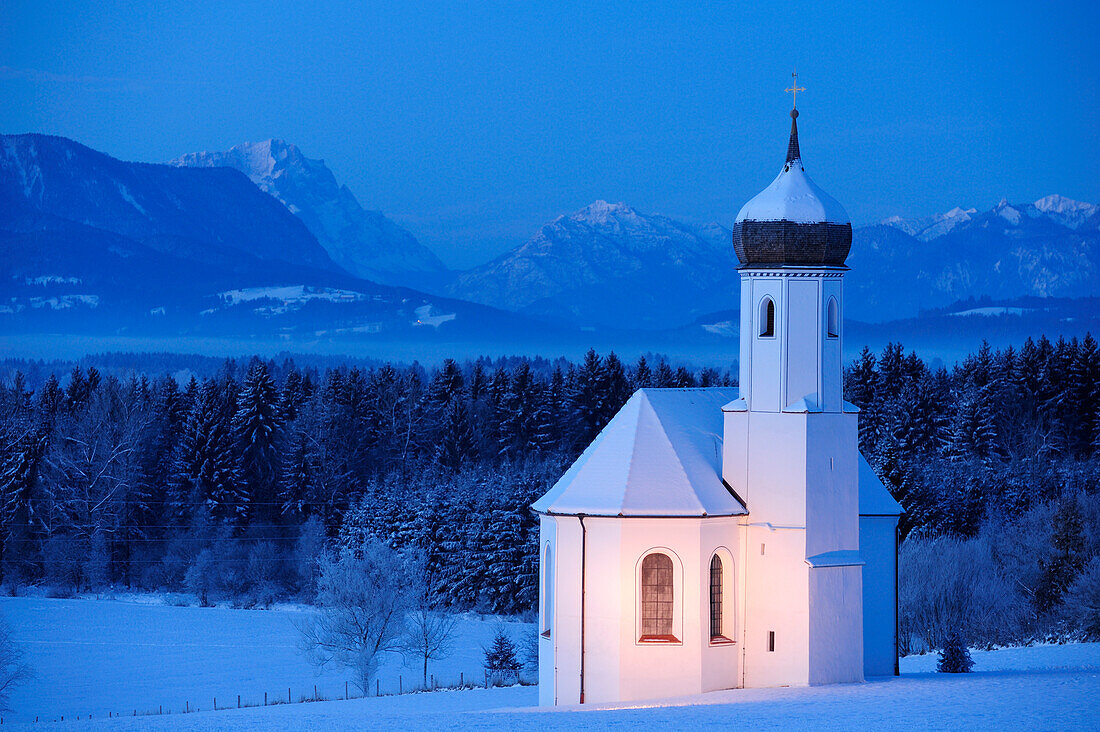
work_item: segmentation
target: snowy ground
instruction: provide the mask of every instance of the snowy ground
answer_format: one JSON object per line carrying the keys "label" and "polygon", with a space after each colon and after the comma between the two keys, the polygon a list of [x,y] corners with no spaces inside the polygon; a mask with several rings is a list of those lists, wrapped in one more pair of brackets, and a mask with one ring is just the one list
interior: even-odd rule
{"label": "snowy ground", "polygon": [[[0,610],[26,648],[39,676],[12,699],[19,716],[5,715],[5,724],[36,714],[54,720],[63,712],[67,721],[49,726],[118,730],[407,729],[458,729],[667,728],[737,726],[754,729],[858,728],[862,730],[991,728],[1012,729],[1097,729],[1100,718],[1100,643],[975,651],[976,672],[968,675],[935,674],[935,655],[903,659],[901,678],[872,679],[866,684],[808,688],[734,690],[645,704],[539,710],[535,687],[457,691],[156,716],[105,719],[106,711],[130,713],[162,704],[175,710],[189,697],[207,711],[215,691],[235,703],[233,688],[282,689],[297,682],[311,690],[315,677],[294,649],[292,620],[302,612],[291,609],[271,611],[183,608],[136,602],[4,598]],[[470,617],[462,619],[460,644],[452,658],[440,664],[441,673],[479,665],[480,647],[492,633],[492,624]],[[320,678],[323,691],[343,686],[343,676],[334,673]],[[413,674],[394,660],[382,673]],[[529,626],[511,624],[514,634]]]}
{"label": "snowy ground", "polygon": [[[270,700],[286,701],[289,688],[294,701],[313,694],[314,688],[325,698],[343,697],[350,674],[333,668],[319,676],[298,651],[296,624],[306,611],[296,607],[266,610],[166,606],[159,598],[145,596],[125,600],[0,598],[0,614],[9,624],[14,639],[23,646],[36,677],[13,692],[10,705],[14,711],[4,714],[4,722],[81,717],[162,710],[210,709],[216,697],[219,706],[235,706],[238,693],[244,704],[262,704],[266,691]],[[490,643],[496,623],[471,615],[459,619],[452,655],[429,666],[441,684],[483,679],[482,649]],[[415,659],[406,668],[400,655],[390,654],[378,675],[381,693],[393,693],[421,682],[421,667]],[[510,621],[505,624],[514,640],[534,626]]]}

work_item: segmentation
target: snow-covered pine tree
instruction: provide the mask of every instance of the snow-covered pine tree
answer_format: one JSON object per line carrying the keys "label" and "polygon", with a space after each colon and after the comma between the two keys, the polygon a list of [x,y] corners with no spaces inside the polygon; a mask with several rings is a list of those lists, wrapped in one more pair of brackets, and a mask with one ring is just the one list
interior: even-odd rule
{"label": "snow-covered pine tree", "polygon": [[49,446],[51,431],[46,425],[36,428],[28,427],[24,434],[16,439],[0,470],[0,524],[4,533],[0,536],[3,562],[0,566],[4,579],[14,578],[17,583],[33,577],[35,571],[31,550],[41,535],[42,527],[35,513],[35,501],[39,496],[39,478],[41,463]]}
{"label": "snow-covered pine tree", "polygon": [[572,410],[576,420],[575,449],[581,449],[592,441],[604,425],[603,418],[605,409],[604,392],[604,378],[602,361],[593,348],[585,354],[583,362],[577,369],[573,392],[571,396]]}
{"label": "snow-covered pine tree", "polygon": [[219,383],[211,380],[203,383],[186,420],[174,460],[173,476],[170,485],[170,513],[180,525],[190,525],[197,514],[206,515],[225,520],[244,521],[246,501],[240,487],[227,406]]}
{"label": "snow-covered pine tree", "polygon": [[937,670],[942,673],[965,673],[970,672],[974,664],[967,646],[960,631],[956,630],[950,632],[940,653]]}
{"label": "snow-covered pine tree", "polygon": [[502,625],[497,628],[492,642],[490,646],[484,650],[485,659],[484,666],[493,684],[502,683],[509,678],[515,679],[521,665],[517,657],[515,645]]}
{"label": "snow-covered pine tree", "polygon": [[1051,612],[1062,600],[1063,594],[1078,576],[1088,560],[1081,513],[1077,497],[1071,494],[1060,501],[1054,517],[1054,531],[1051,538],[1051,551],[1049,556],[1040,559],[1041,574],[1035,592],[1036,609],[1041,613]]}
{"label": "snow-covered pine tree", "polygon": [[462,395],[454,395],[446,406],[442,416],[435,453],[435,462],[444,469],[455,471],[462,467],[467,461],[476,457],[476,447],[470,422],[470,418],[466,402]]}
{"label": "snow-covered pine tree", "polygon": [[652,387],[652,373],[644,355],[640,355],[638,360],[631,375],[631,379],[633,383],[634,389],[640,389]]}
{"label": "snow-covered pine tree", "polygon": [[237,407],[232,424],[240,461],[240,478],[247,503],[246,521],[269,525],[277,523],[280,518],[279,491],[278,484],[283,421],[280,413],[279,396],[267,365],[256,358],[250,366],[237,399]]}
{"label": "snow-covered pine tree", "polygon": [[632,390],[623,363],[612,350],[605,359],[603,365],[603,377],[604,399],[601,430],[603,425],[606,425],[631,396]]}

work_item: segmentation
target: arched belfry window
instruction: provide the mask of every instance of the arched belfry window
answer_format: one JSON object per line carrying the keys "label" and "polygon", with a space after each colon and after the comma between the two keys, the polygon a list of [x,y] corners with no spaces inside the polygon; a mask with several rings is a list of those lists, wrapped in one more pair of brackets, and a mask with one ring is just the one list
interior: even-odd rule
{"label": "arched belfry window", "polygon": [[837,301],[835,297],[830,297],[827,308],[827,338],[839,338],[839,309]]}
{"label": "arched belfry window", "polygon": [[716,554],[712,556],[710,567],[710,633],[712,641],[724,639],[723,626],[723,570],[721,558]]}
{"label": "arched belfry window", "polygon": [[544,550],[543,563],[542,567],[543,575],[542,614],[542,636],[550,638],[553,621],[553,589],[554,585],[553,562],[553,556],[551,546],[547,543]]}
{"label": "arched belfry window", "polygon": [[774,301],[769,297],[765,296],[760,304],[759,311],[759,316],[758,335],[761,337],[775,337],[775,308]]}
{"label": "arched belfry window", "polygon": [[642,561],[640,582],[641,618],[641,641],[653,641],[676,642],[673,630],[674,600],[674,576],[673,562],[668,555],[661,553],[653,553],[646,556]]}

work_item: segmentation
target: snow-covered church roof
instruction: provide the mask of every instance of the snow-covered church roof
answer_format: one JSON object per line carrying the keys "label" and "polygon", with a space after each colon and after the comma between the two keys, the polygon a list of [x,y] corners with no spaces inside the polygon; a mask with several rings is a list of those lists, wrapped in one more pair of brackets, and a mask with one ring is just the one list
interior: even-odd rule
{"label": "snow-covered church roof", "polygon": [[858,484],[859,488],[858,507],[860,516],[897,516],[905,512],[900,505],[891,495],[865,458],[860,452],[858,456]]}
{"label": "snow-covered church roof", "polygon": [[723,424],[722,406],[738,397],[737,388],[698,388],[694,389],[639,389],[627,402],[556,484],[532,506],[540,513],[605,516],[705,516],[745,514],[745,508],[720,478]]}
{"label": "snow-covered church roof", "polygon": [[[685,389],[641,389],[636,392],[553,487],[531,506],[540,513],[569,515],[701,517],[745,514],[749,511],[722,481],[723,406],[739,398],[737,388],[716,387]],[[859,515],[900,515],[902,511],[862,455],[858,456]]]}

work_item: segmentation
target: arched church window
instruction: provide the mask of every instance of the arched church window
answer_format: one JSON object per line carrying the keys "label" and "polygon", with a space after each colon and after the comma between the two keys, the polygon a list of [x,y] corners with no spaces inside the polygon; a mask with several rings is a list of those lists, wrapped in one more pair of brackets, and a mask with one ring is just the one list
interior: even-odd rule
{"label": "arched church window", "polygon": [[676,641],[673,630],[674,596],[673,573],[673,562],[668,555],[661,553],[654,553],[646,556],[643,560],[641,570],[641,641]]}
{"label": "arched church window", "polygon": [[724,639],[723,626],[723,570],[721,558],[716,554],[712,556],[710,566],[710,632],[712,641]]}
{"label": "arched church window", "polygon": [[775,306],[773,300],[769,297],[765,296],[760,304],[759,321],[758,333],[760,337],[774,337],[775,333]]}
{"label": "arched church window", "polygon": [[839,338],[839,309],[837,301],[835,297],[830,297],[827,309],[827,338]]}
{"label": "arched church window", "polygon": [[549,638],[551,634],[553,615],[553,589],[554,585],[553,562],[553,556],[551,546],[547,543],[544,550],[543,565],[543,571],[542,616],[542,636]]}

